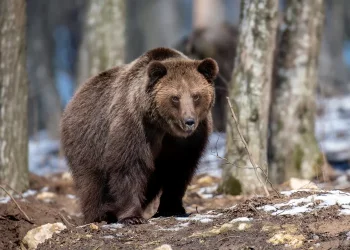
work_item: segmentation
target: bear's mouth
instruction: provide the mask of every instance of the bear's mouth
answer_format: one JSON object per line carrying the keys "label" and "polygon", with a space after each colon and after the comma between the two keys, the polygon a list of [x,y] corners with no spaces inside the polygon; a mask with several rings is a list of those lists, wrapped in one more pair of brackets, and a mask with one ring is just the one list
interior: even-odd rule
{"label": "bear's mouth", "polygon": [[175,122],[174,124],[177,131],[181,132],[179,133],[186,137],[190,135],[195,131],[196,127],[197,126],[194,126],[190,128],[185,125],[184,125],[180,122]]}

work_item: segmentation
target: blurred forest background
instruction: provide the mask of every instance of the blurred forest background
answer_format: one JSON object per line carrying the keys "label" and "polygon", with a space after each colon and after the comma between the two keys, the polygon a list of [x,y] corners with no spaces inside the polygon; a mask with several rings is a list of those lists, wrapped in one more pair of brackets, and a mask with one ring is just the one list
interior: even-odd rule
{"label": "blurred forest background", "polygon": [[[196,58],[212,56],[219,62],[221,74],[221,84],[226,85],[231,79],[235,58],[235,47],[238,43],[238,36],[241,8],[241,0],[149,0],[145,1],[131,0],[126,1],[100,0],[27,0],[25,8],[26,17],[25,24],[25,62],[28,80],[28,164],[30,172],[41,175],[67,171],[64,156],[60,155],[59,134],[59,122],[62,111],[79,84],[98,72],[121,63],[128,63],[149,49],[161,46],[177,48]],[[317,139],[317,144],[333,168],[345,175],[349,169],[350,147],[350,25],[350,2],[346,0],[325,0],[325,21],[322,27],[321,46],[318,54],[317,73],[316,103],[317,110],[315,120],[310,120]],[[222,159],[226,151],[226,123],[220,123],[211,138],[210,144],[200,166],[199,173],[211,173],[216,176],[222,176]],[[277,18],[281,23],[278,33],[282,32],[287,24],[283,22],[284,11],[289,1],[280,0],[278,7],[280,11]],[[226,110],[218,110],[214,116],[227,117],[230,112]],[[9,177],[1,171],[0,180],[9,181]],[[6,5],[1,7],[0,17],[4,15],[7,10]],[[15,1],[18,5],[14,7],[20,9],[22,1]],[[226,104],[226,97],[217,101]],[[2,156],[0,163],[4,164],[6,157]],[[25,165],[26,159],[20,163]],[[25,166],[21,171],[26,171]]]}

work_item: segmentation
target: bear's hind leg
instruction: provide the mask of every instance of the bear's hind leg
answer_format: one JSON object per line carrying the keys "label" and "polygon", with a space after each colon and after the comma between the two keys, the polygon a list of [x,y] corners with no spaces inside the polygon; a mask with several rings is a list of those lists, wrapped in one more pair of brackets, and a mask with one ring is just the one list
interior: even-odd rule
{"label": "bear's hind leg", "polygon": [[77,174],[72,174],[76,184],[77,193],[80,200],[80,204],[82,212],[84,216],[84,222],[86,223],[99,222],[107,219],[106,208],[106,204],[104,204],[103,196],[103,192],[105,187],[105,182],[101,174],[95,173],[81,173]]}

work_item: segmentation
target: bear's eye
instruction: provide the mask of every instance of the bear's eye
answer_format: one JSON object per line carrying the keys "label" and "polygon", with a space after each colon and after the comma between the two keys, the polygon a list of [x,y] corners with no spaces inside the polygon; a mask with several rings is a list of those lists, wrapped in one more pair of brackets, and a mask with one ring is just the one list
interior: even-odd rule
{"label": "bear's eye", "polygon": [[177,96],[172,96],[171,98],[172,102],[177,103],[178,103],[180,98]]}
{"label": "bear's eye", "polygon": [[200,97],[198,94],[193,95],[192,97],[194,101],[198,101]]}

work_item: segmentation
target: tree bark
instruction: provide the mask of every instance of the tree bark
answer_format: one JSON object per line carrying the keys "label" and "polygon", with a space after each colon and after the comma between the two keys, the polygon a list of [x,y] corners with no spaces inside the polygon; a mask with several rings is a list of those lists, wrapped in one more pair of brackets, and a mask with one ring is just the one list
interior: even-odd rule
{"label": "tree bark", "polygon": [[270,169],[271,180],[276,183],[280,183],[291,177],[295,177],[310,178],[315,176],[319,171],[323,163],[323,159],[314,134],[315,99],[318,69],[318,60],[324,16],[324,5],[323,0],[315,0],[311,1],[305,0],[288,0],[284,22],[285,28],[282,34],[280,49],[278,57],[278,65],[276,86],[274,87],[273,100],[271,110]]}
{"label": "tree bark", "polygon": [[[236,55],[231,87],[229,91],[229,98],[233,106],[234,111],[237,115],[239,126],[247,143],[252,156],[258,167],[267,170],[267,131],[273,60],[276,37],[278,0],[243,0],[241,3],[240,26],[239,24],[240,33]],[[238,135],[235,122],[233,118],[229,109],[228,120],[226,131],[227,138],[226,151],[226,159],[229,164],[224,164],[223,181],[220,187],[221,191],[232,194],[237,194],[241,193],[248,194],[256,192],[262,188],[263,184],[259,182],[245,149],[243,144]],[[257,170],[261,180],[265,180],[262,177],[262,172]]]}
{"label": "tree bark", "polygon": [[[25,11],[26,5],[24,0],[2,0],[0,3],[0,184],[6,184],[19,192],[24,191],[28,186],[28,151],[27,118],[27,97],[28,93],[27,78],[25,66],[25,33],[26,13]],[[4,196],[4,192],[0,190],[0,196]]]}
{"label": "tree bark", "polygon": [[85,20],[85,28],[83,41],[80,52],[79,59],[80,64],[79,69],[78,83],[80,84],[85,81],[90,77],[104,70],[124,63],[125,51],[125,1],[121,0],[90,0]]}

